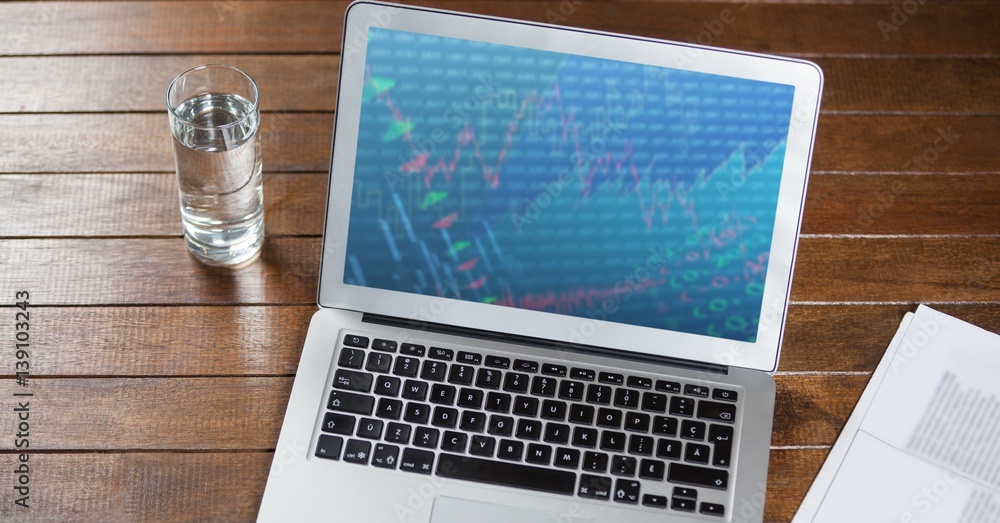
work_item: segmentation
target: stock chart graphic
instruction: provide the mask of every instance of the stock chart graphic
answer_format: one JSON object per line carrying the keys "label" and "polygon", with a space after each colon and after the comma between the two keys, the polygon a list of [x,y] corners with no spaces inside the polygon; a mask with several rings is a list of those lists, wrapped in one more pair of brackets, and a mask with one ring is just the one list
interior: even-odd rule
{"label": "stock chart graphic", "polygon": [[344,276],[347,284],[459,299],[744,341],[756,339],[794,90],[792,86],[575,55],[373,28],[369,36]]}

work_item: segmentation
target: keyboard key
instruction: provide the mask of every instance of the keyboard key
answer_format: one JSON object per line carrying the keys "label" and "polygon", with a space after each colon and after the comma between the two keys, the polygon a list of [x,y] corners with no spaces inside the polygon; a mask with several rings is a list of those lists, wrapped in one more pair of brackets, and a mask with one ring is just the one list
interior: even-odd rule
{"label": "keyboard key", "polygon": [[474,458],[443,453],[439,456],[436,474],[439,476],[510,487],[568,495],[572,495],[576,484],[576,474],[572,472]]}
{"label": "keyboard key", "polygon": [[501,439],[499,446],[497,456],[501,459],[516,461],[520,461],[523,455],[524,443],[517,441],[506,439]]}
{"label": "keyboard key", "polygon": [[403,452],[399,468],[401,470],[430,475],[432,471],[434,456],[433,452],[410,448],[405,448]]}
{"label": "keyboard key", "polygon": [[638,463],[636,458],[617,455],[613,457],[610,471],[612,475],[634,477]]}
{"label": "keyboard key", "polygon": [[591,381],[595,380],[596,375],[595,371],[588,369],[576,368],[572,368],[570,372],[570,377],[577,380]]}
{"label": "keyboard key", "polygon": [[373,352],[368,355],[367,363],[365,369],[371,372],[384,373],[389,372],[393,359],[391,355],[377,352]]}
{"label": "keyboard key", "polygon": [[537,415],[538,410],[540,403],[539,399],[526,396],[517,396],[514,401],[513,413],[517,415],[529,417],[533,417]]}
{"label": "keyboard key", "polygon": [[569,440],[571,430],[568,425],[557,423],[548,423],[545,428],[544,441],[555,444],[567,444]]}
{"label": "keyboard key", "polygon": [[548,400],[544,400],[542,404],[540,416],[544,419],[558,421],[562,421],[565,419],[567,408],[567,404],[560,401]]}
{"label": "keyboard key", "polygon": [[632,435],[630,437],[628,450],[630,454],[645,455],[652,455],[655,445],[654,440],[652,437],[641,435]]}
{"label": "keyboard key", "polygon": [[343,342],[345,346],[355,347],[362,348],[367,348],[369,344],[369,338],[366,337],[348,334],[345,337]]}
{"label": "keyboard key", "polygon": [[449,374],[448,381],[451,383],[459,385],[471,385],[473,381],[475,370],[473,367],[465,365],[456,365],[458,364],[452,366]]}
{"label": "keyboard key", "polygon": [[597,416],[597,425],[601,427],[614,428],[620,428],[622,420],[622,412],[618,410],[605,408],[599,408]]}
{"label": "keyboard key", "polygon": [[474,435],[472,439],[469,452],[473,455],[488,457],[492,457],[496,444],[496,439],[488,436]]}
{"label": "keyboard key", "polygon": [[429,358],[433,359],[446,361],[450,361],[454,359],[455,351],[451,349],[441,348],[435,347],[431,347],[428,356]]}
{"label": "keyboard key", "polygon": [[459,351],[456,362],[463,363],[473,365],[480,365],[482,361],[482,356],[478,354],[470,352],[464,351]]}
{"label": "keyboard key", "polygon": [[633,412],[625,413],[625,430],[645,433],[649,431],[650,423],[650,416],[647,414]]}
{"label": "keyboard key", "polygon": [[483,368],[478,371],[476,382],[476,386],[479,388],[494,389],[498,389],[502,382],[503,375],[501,372],[491,369]]}
{"label": "keyboard key", "polygon": [[734,423],[736,410],[736,406],[732,404],[719,403],[708,401],[700,401],[697,410],[698,411],[697,418],[715,421],[720,421],[726,423]]}
{"label": "keyboard key", "polygon": [[484,394],[482,390],[467,388],[462,388],[459,392],[457,402],[459,407],[478,410],[482,407]]}
{"label": "keyboard key", "polygon": [[600,449],[615,452],[624,452],[627,439],[627,437],[624,433],[612,431],[604,431],[601,437],[601,442]]}
{"label": "keyboard key", "polygon": [[397,344],[395,341],[380,339],[374,339],[372,343],[372,349],[381,351],[390,352],[396,352],[397,348]]}
{"label": "keyboard key", "polygon": [[670,393],[679,394],[681,390],[680,383],[672,381],[661,380],[657,380],[655,385],[655,389],[660,392],[666,392]]}
{"label": "keyboard key", "polygon": [[634,409],[638,408],[639,401],[641,394],[637,391],[629,389],[618,389],[615,394],[614,403],[614,407],[623,408]]}
{"label": "keyboard key", "polygon": [[336,460],[340,460],[340,454],[343,444],[343,438],[338,436],[320,435],[315,453],[316,456],[322,458]]}
{"label": "keyboard key", "polygon": [[468,436],[464,433],[452,431],[445,431],[441,443],[441,450],[459,453],[464,453],[465,451],[468,440]]}
{"label": "keyboard key", "polygon": [[402,343],[400,350],[400,354],[403,354],[411,356],[422,357],[424,356],[426,349],[423,345],[419,345],[407,343]]}
{"label": "keyboard key", "polygon": [[677,396],[671,398],[669,413],[672,415],[689,417],[694,414],[695,400],[688,398]]}
{"label": "keyboard key", "polygon": [[593,423],[596,410],[594,407],[588,405],[572,404],[571,403],[569,411],[569,421],[573,423],[582,424],[589,424]]}
{"label": "keyboard key", "polygon": [[428,360],[424,362],[421,373],[421,378],[425,380],[442,382],[440,381],[444,381],[447,370],[447,364],[442,362]]}
{"label": "keyboard key", "polygon": [[652,423],[652,430],[653,434],[657,435],[673,437],[676,436],[679,424],[677,419],[663,416],[654,416]]}
{"label": "keyboard key", "polygon": [[639,478],[662,481],[665,473],[666,465],[663,461],[648,459],[644,459],[640,461],[639,470]]}
{"label": "keyboard key", "polygon": [[586,451],[583,455],[582,467],[584,470],[603,473],[607,471],[609,460],[609,454],[590,451]]}
{"label": "keyboard key", "polygon": [[563,380],[560,385],[558,397],[561,399],[571,401],[580,401],[583,399],[585,386],[582,382],[567,380]]}
{"label": "keyboard key", "polygon": [[627,379],[627,386],[629,387],[643,389],[651,389],[653,385],[653,379],[645,377],[629,376]]}
{"label": "keyboard key", "polygon": [[639,481],[618,479],[615,483],[614,498],[613,498],[615,502],[631,504],[638,504],[639,499],[640,485]]}
{"label": "keyboard key", "polygon": [[612,388],[607,386],[593,384],[588,387],[587,398],[587,402],[596,404],[609,405],[612,398]]}
{"label": "keyboard key", "polygon": [[508,416],[492,415],[490,418],[489,426],[487,432],[490,434],[501,436],[509,436],[513,434],[513,431],[515,422],[514,418]]}
{"label": "keyboard key", "polygon": [[342,367],[346,367],[356,369],[361,369],[364,362],[364,351],[356,349],[344,348],[341,353],[338,364]]}
{"label": "keyboard key", "polygon": [[578,447],[595,448],[598,442],[598,431],[595,429],[579,427],[574,429],[573,440],[573,445]]}
{"label": "keyboard key", "polygon": [[375,445],[374,451],[372,453],[372,459],[371,464],[377,467],[392,469],[395,469],[397,464],[399,453],[399,447],[382,443]]}
{"label": "keyboard key", "polygon": [[393,419],[399,419],[403,412],[403,403],[399,400],[388,398],[383,398],[379,400],[378,407],[376,408],[375,415],[380,418]]}
{"label": "keyboard key", "polygon": [[403,391],[402,396],[406,399],[418,401],[425,401],[429,388],[428,384],[425,382],[413,380],[406,380],[403,385]]}
{"label": "keyboard key", "polygon": [[684,420],[681,425],[680,434],[680,438],[695,440],[704,440],[705,438],[706,423],[690,420]]}
{"label": "keyboard key", "polygon": [[352,391],[366,392],[370,392],[374,376],[367,373],[343,369],[338,369],[335,373],[333,384],[333,388]]}
{"label": "keyboard key", "polygon": [[515,359],[513,365],[512,370],[527,373],[537,373],[539,368],[539,364],[534,361],[518,359]]}
{"label": "keyboard key", "polygon": [[529,385],[529,375],[519,373],[511,372],[506,375],[504,382],[504,390],[508,392],[521,393],[526,393]]}
{"label": "keyboard key", "polygon": [[362,418],[359,424],[356,435],[362,438],[378,440],[382,438],[383,421],[371,418]]}
{"label": "keyboard key", "polygon": [[404,356],[400,356],[396,360],[393,370],[393,373],[399,376],[415,378],[418,372],[419,361],[417,358]]}
{"label": "keyboard key", "polygon": [[579,450],[570,448],[560,447],[555,452],[555,459],[554,466],[573,469],[578,468],[581,454]]}
{"label": "keyboard key", "polygon": [[418,403],[409,403],[406,407],[404,418],[405,421],[412,423],[417,423],[422,424],[427,423],[430,416],[431,408],[429,405]]}
{"label": "keyboard key", "polygon": [[709,394],[709,390],[708,386],[687,384],[684,388],[684,393],[687,395],[707,398]]}
{"label": "keyboard key", "polygon": [[481,432],[484,430],[486,422],[486,414],[481,412],[473,411],[465,411],[462,415],[460,425],[459,424],[460,429],[469,432]]}
{"label": "keyboard key", "polygon": [[731,426],[716,425],[714,424],[709,426],[708,435],[708,442],[714,445],[712,464],[719,467],[729,467],[732,450],[734,430]]}
{"label": "keyboard key", "polygon": [[372,397],[335,390],[331,392],[327,408],[330,410],[346,412],[358,414],[369,415],[372,413],[374,406],[374,398]]}
{"label": "keyboard key", "polygon": [[493,412],[506,413],[510,411],[512,396],[508,394],[495,392],[490,392],[487,396],[485,410]]}
{"label": "keyboard key", "polygon": [[453,405],[457,391],[456,387],[449,385],[439,384],[435,384],[431,387],[431,391],[429,399],[430,402],[445,405]]}
{"label": "keyboard key", "polygon": [[694,512],[696,504],[696,501],[690,499],[673,497],[671,501],[671,509],[681,511]]}
{"label": "keyboard key", "polygon": [[615,373],[605,372],[600,372],[598,381],[602,383],[606,383],[616,385],[624,385],[624,375]]}
{"label": "keyboard key", "polygon": [[367,464],[371,451],[371,443],[366,441],[352,439],[347,442],[343,457],[343,460],[347,462],[361,464]]}
{"label": "keyboard key", "polygon": [[377,394],[385,396],[390,396],[394,397],[398,395],[401,384],[401,380],[396,377],[380,375],[376,380],[374,392]]}
{"label": "keyboard key", "polygon": [[528,445],[525,461],[529,463],[545,465],[550,465],[552,453],[552,448],[546,445],[532,443]]}
{"label": "keyboard key", "polygon": [[404,445],[408,444],[411,432],[411,426],[406,424],[392,422],[387,425],[387,428],[385,438],[387,441]]}
{"label": "keyboard key", "polygon": [[542,424],[540,421],[525,419],[521,419],[518,423],[516,434],[516,437],[520,439],[535,440],[539,440],[542,435]]}
{"label": "keyboard key", "polygon": [[440,430],[427,427],[417,427],[413,432],[413,444],[419,447],[424,447],[430,449],[437,447],[438,442],[438,438],[441,434]]}
{"label": "keyboard key", "polygon": [[697,490],[687,487],[683,487],[675,486],[672,490],[672,496],[675,497],[692,499],[693,500],[697,500]]}
{"label": "keyboard key", "polygon": [[547,375],[561,377],[565,377],[567,373],[567,367],[561,365],[549,364],[542,364],[542,373]]}
{"label": "keyboard key", "polygon": [[536,376],[532,381],[531,394],[538,396],[551,397],[555,396],[557,385],[557,381],[555,378],[542,376]]}
{"label": "keyboard key", "polygon": [[447,407],[439,406],[434,408],[431,424],[438,427],[450,428],[454,428],[457,426],[459,414],[457,409]]}
{"label": "keyboard key", "polygon": [[667,439],[660,439],[657,445],[657,451],[656,453],[657,457],[665,459],[679,460],[681,456],[682,443],[679,441]]}
{"label": "keyboard key", "polygon": [[736,402],[739,394],[735,391],[724,389],[715,388],[712,393],[712,398],[716,400],[734,402]]}
{"label": "keyboard key", "polygon": [[611,488],[611,479],[606,477],[583,474],[580,479],[580,485],[577,493],[581,497],[595,499],[609,499]]}
{"label": "keyboard key", "polygon": [[351,416],[327,412],[324,417],[323,423],[320,429],[324,432],[334,434],[353,435],[356,419]]}
{"label": "keyboard key", "polygon": [[642,504],[646,506],[658,508],[666,508],[667,504],[667,498],[664,496],[658,495],[644,494]]}
{"label": "keyboard key", "polygon": [[487,356],[485,362],[486,367],[492,367],[502,369],[508,369],[510,366],[511,360],[508,358],[496,356]]}
{"label": "keyboard key", "polygon": [[728,472],[719,470],[677,463],[671,463],[668,472],[668,481],[684,484],[707,487],[711,488],[724,490],[727,488],[728,476]]}
{"label": "keyboard key", "polygon": [[720,516],[724,516],[725,509],[723,505],[719,504],[715,504],[706,502],[702,502],[700,506],[700,513],[710,515]]}
{"label": "keyboard key", "polygon": [[685,448],[685,461],[701,464],[708,464],[710,451],[709,447],[706,445],[692,443],[688,443]]}
{"label": "keyboard key", "polygon": [[667,395],[651,392],[643,393],[642,410],[650,412],[664,413],[666,411],[667,403]]}

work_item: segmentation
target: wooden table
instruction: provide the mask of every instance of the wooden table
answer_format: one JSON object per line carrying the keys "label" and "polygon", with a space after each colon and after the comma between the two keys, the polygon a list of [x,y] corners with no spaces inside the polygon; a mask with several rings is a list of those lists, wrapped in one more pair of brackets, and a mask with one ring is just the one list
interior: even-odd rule
{"label": "wooden table", "polygon": [[[256,514],[316,293],[316,281],[342,18],[346,2],[211,1],[12,2],[0,4],[0,335],[0,521],[251,521]],[[767,521],[789,521],[859,396],[904,312],[923,302],[994,331],[1000,331],[1000,9],[991,2],[900,1],[724,3],[606,0],[484,2],[432,1],[432,6],[802,57],[817,61],[826,72],[826,85],[781,364],[766,511]],[[263,106],[267,241],[260,261],[237,272],[204,267],[188,256],[183,245],[164,100],[168,79],[191,65],[219,61],[243,68],[259,81]],[[30,292],[30,375],[25,387],[15,383],[15,292]],[[20,451],[29,455],[30,508],[15,506]],[[19,439],[16,401],[28,398],[29,437]]]}

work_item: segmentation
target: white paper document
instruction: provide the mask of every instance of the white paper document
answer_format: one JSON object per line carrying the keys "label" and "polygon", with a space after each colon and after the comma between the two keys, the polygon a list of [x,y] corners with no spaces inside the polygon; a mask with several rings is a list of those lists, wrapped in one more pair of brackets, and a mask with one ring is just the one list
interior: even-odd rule
{"label": "white paper document", "polygon": [[1000,523],[1000,336],[921,305],[916,312],[907,314],[795,517],[792,523],[830,523],[859,522],[912,523],[923,522]]}

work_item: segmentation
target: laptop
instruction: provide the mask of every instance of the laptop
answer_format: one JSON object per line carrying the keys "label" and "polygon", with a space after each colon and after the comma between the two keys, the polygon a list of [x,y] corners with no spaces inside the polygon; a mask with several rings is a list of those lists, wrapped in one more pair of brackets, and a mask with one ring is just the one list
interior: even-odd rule
{"label": "laptop", "polygon": [[762,521],[778,360],[821,92],[822,72],[810,62],[673,42],[408,6],[356,1],[346,14],[318,295],[257,521],[430,522],[559,522]]}

